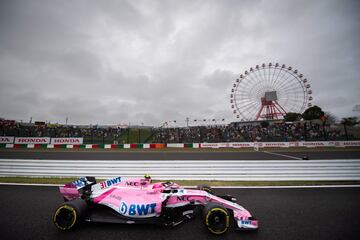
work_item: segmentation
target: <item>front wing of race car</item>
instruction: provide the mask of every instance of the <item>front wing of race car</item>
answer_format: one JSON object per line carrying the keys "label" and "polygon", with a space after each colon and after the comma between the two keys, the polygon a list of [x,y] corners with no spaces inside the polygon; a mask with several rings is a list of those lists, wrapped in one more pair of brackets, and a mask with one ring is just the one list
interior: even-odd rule
{"label": "front wing of race car", "polygon": [[175,206],[180,206],[183,204],[191,203],[196,205],[205,206],[210,203],[219,205],[231,211],[234,213],[230,215],[235,223],[236,223],[235,228],[237,230],[257,230],[259,226],[258,220],[253,217],[252,216],[249,211],[237,203],[235,199],[228,195],[226,196],[217,196],[213,194],[206,191],[189,189],[180,189],[175,193],[170,195],[167,204],[168,207]]}
{"label": "front wing of race car", "polygon": [[236,227],[235,230],[257,230],[258,228],[258,220],[256,220],[252,218],[251,218],[247,220],[237,220],[236,224],[238,225]]}

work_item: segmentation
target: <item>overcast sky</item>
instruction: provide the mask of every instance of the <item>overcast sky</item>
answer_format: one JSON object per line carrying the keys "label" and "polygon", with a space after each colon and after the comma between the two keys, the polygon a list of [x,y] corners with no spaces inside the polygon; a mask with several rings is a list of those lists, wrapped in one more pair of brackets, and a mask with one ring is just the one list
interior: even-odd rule
{"label": "overcast sky", "polygon": [[227,123],[235,120],[229,101],[230,90],[237,76],[257,64],[277,62],[292,66],[304,74],[312,86],[314,103],[339,117],[360,115],[352,110],[360,101],[360,1],[340,0],[277,1],[267,0],[259,1],[253,0],[153,1],[119,1],[76,1],[0,0],[0,117],[26,121],[30,119],[64,123],[67,116],[70,123],[83,124],[132,124],[159,125],[164,121],[175,120],[182,125],[187,117],[194,119],[226,119]]}

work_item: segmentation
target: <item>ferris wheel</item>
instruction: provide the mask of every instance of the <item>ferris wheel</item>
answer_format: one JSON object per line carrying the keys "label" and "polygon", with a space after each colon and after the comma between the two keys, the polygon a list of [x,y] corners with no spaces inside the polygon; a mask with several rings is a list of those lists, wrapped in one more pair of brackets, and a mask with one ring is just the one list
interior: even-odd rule
{"label": "ferris wheel", "polygon": [[230,101],[233,112],[237,118],[243,121],[281,119],[289,112],[302,113],[306,107],[312,107],[311,101],[313,100],[311,87],[306,78],[296,70],[291,67],[284,64],[281,65],[277,63],[274,64],[270,63],[256,66],[247,70],[237,78],[231,90]]}

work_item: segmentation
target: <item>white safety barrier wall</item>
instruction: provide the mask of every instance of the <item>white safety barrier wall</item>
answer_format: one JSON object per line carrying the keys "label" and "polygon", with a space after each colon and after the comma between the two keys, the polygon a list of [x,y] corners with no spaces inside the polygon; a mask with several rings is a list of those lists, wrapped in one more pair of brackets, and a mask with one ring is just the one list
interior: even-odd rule
{"label": "white safety barrier wall", "polygon": [[360,180],[360,159],[352,160],[341,159],[337,160],[267,160],[263,161],[251,160],[244,161],[236,160],[170,160],[145,161],[125,160],[29,160],[7,159],[0,159],[0,176],[19,176],[42,177],[64,177],[95,176],[99,178],[107,178],[116,176],[131,177],[140,177],[146,174],[150,174],[154,179],[167,180],[232,180],[245,181],[310,180]]}
{"label": "white safety barrier wall", "polygon": [[0,136],[0,148],[46,148],[50,149],[57,148],[83,148],[88,149],[99,148],[110,149],[117,148],[121,149],[123,148],[127,149],[134,148],[212,148],[216,149],[221,148],[252,148],[256,149],[263,148],[292,148],[303,147],[310,148],[333,147],[341,148],[348,147],[360,147],[360,141],[312,141],[304,142],[306,141],[292,142],[231,142],[209,143],[166,143],[168,144],[160,143],[143,143],[121,144],[83,144],[83,138],[31,138],[23,137],[25,138],[3,137]]}

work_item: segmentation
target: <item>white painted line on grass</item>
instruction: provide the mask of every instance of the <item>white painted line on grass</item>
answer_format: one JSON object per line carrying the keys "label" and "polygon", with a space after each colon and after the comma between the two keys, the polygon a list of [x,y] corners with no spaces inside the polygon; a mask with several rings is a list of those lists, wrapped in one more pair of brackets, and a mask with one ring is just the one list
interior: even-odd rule
{"label": "white painted line on grass", "polygon": [[268,154],[280,156],[289,158],[298,160],[302,160],[302,158],[300,158],[288,155],[276,153],[265,151],[261,151]]}

